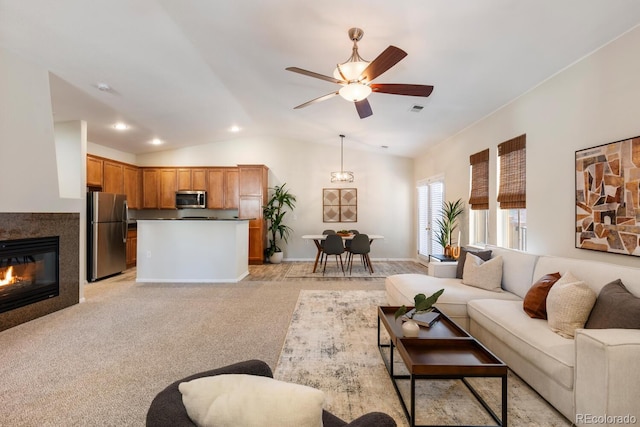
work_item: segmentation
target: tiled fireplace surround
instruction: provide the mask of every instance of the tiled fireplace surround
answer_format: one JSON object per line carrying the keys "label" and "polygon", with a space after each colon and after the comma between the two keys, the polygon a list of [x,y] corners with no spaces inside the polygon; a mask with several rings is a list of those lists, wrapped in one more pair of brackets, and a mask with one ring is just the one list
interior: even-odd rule
{"label": "tiled fireplace surround", "polygon": [[8,329],[15,326],[46,315],[78,303],[79,299],[79,213],[0,213],[0,241],[16,239],[55,236],[60,236],[59,268],[60,290],[59,296],[55,297],[6,312],[0,314],[0,331]]}

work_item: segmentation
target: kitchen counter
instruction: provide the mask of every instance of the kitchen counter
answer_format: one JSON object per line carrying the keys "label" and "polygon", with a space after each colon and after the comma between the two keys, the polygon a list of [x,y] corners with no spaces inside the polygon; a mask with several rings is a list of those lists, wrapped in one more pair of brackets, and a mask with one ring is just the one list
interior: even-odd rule
{"label": "kitchen counter", "polygon": [[137,220],[137,282],[170,282],[183,283],[192,282],[205,283],[238,282],[248,275],[248,219],[220,219],[213,217],[196,217],[194,218],[164,218]]}

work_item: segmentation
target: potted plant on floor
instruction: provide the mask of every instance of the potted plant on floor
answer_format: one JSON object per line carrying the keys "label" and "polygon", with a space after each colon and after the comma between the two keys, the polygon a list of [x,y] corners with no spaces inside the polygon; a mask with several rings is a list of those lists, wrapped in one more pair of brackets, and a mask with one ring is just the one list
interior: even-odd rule
{"label": "potted plant on floor", "polygon": [[[436,241],[441,245],[446,256],[451,256],[452,238],[452,234],[457,226],[457,219],[464,211],[464,203],[461,198],[455,201],[444,201],[442,207],[441,216],[435,220],[437,228],[435,237]],[[458,240],[457,245],[461,245]]]}
{"label": "potted plant on floor", "polygon": [[277,244],[277,238],[281,239],[286,243],[292,230],[289,226],[285,225],[283,221],[288,208],[292,212],[295,206],[296,198],[288,189],[285,189],[286,183],[284,183],[280,186],[276,186],[270,189],[273,191],[268,203],[263,207],[263,216],[267,224],[267,228],[269,235],[269,245],[265,251],[266,256],[270,262],[276,264],[282,262],[283,254],[281,249]]}

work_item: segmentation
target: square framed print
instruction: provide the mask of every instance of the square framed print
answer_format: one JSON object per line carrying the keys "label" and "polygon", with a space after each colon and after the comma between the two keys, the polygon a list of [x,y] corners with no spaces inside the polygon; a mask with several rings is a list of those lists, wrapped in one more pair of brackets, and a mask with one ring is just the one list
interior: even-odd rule
{"label": "square framed print", "polygon": [[340,189],[332,188],[323,188],[323,222],[357,222],[357,188],[344,188]]}
{"label": "square framed print", "polygon": [[575,152],[576,187],[575,194],[575,244],[577,248],[636,256],[640,256],[640,136],[581,150]]}

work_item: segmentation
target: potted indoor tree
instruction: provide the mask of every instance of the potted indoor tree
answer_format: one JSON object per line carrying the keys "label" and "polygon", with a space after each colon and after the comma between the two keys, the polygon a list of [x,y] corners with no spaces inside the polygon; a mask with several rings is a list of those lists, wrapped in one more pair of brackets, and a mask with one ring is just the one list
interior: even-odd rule
{"label": "potted indoor tree", "polygon": [[[457,226],[457,219],[464,211],[464,203],[461,198],[455,201],[444,201],[442,207],[441,216],[436,219],[436,223],[437,229],[435,237],[436,241],[442,246],[445,254],[450,256],[451,254],[447,254],[447,248],[452,247],[452,234]],[[457,242],[458,246],[461,242]]]}
{"label": "potted indoor tree", "polygon": [[267,228],[269,235],[269,245],[264,253],[271,263],[281,263],[283,255],[281,249],[277,244],[277,238],[281,239],[286,243],[292,230],[289,226],[285,225],[283,221],[288,209],[292,211],[295,207],[296,197],[285,188],[286,183],[269,189],[273,191],[271,196],[267,203],[263,208],[263,216],[267,224]]}

